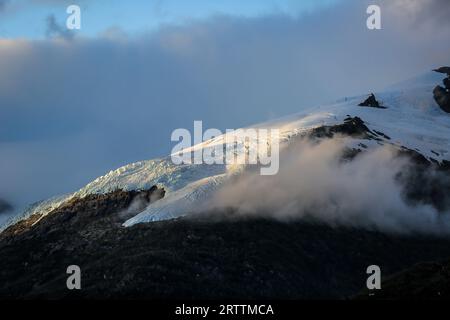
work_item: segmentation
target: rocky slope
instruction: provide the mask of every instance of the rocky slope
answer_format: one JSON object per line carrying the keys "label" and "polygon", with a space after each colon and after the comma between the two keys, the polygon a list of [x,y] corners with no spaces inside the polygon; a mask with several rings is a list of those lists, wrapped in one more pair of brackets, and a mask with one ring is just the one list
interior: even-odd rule
{"label": "rocky slope", "polygon": [[[325,223],[309,216],[282,222],[261,217],[244,217],[234,209],[209,210],[200,214],[200,205],[228,181],[242,173],[243,167],[222,165],[173,164],[169,157],[130,164],[98,178],[79,191],[44,201],[32,206],[15,220],[5,226],[0,235],[0,298],[285,298],[290,299],[367,297],[364,291],[367,265],[378,264],[382,269],[383,277],[393,277],[386,280],[386,291],[376,292],[378,297],[400,298],[409,287],[423,288],[408,295],[423,298],[433,297],[438,293],[447,298],[448,290],[433,291],[433,296],[427,296],[431,289],[421,279],[408,284],[407,279],[418,274],[445,284],[445,272],[436,274],[438,268],[446,266],[445,260],[450,257],[450,239],[441,218],[446,218],[450,207],[450,127],[448,115],[433,101],[432,89],[436,84],[436,78],[428,76],[375,95],[352,98],[286,118],[259,125],[264,128],[280,128],[283,143],[288,146],[298,141],[322,141],[342,137],[346,138],[345,152],[341,155],[343,163],[356,161],[370,150],[383,146],[395,149],[396,158],[408,159],[407,163],[395,176],[395,183],[402,187],[401,201],[439,213],[430,217],[431,224],[440,226],[440,233],[396,234],[378,231],[374,228],[355,229],[356,221],[351,221],[345,226]],[[66,287],[66,267],[73,264],[80,265],[82,272],[82,291],[69,291]],[[192,147],[191,151],[223,144],[225,137],[221,136]],[[248,151],[245,145],[239,145],[236,154],[245,155]],[[249,142],[251,149],[258,144],[257,139]],[[383,212],[383,217],[388,218],[393,212]],[[368,212],[361,212],[356,217],[363,217]],[[378,190],[374,188],[369,191],[376,194]]]}
{"label": "rocky slope", "polygon": [[[0,242],[0,299],[29,299],[40,298],[51,299],[92,298],[99,299],[122,298],[151,298],[155,299],[178,298],[233,298],[310,299],[319,298],[342,299],[350,298],[365,287],[366,271],[367,265],[376,264],[382,268],[384,277],[423,261],[432,261],[450,256],[450,239],[427,236],[402,236],[342,227],[335,228],[311,221],[279,222],[267,219],[234,217],[232,212],[215,212],[200,216],[137,225],[125,229],[118,222],[131,196],[125,192],[118,192],[98,199],[78,200],[56,211],[32,227],[7,231],[2,234]],[[73,264],[80,265],[82,272],[82,291],[69,291],[66,287],[66,267]],[[116,199],[111,208],[103,205],[106,198]]]}

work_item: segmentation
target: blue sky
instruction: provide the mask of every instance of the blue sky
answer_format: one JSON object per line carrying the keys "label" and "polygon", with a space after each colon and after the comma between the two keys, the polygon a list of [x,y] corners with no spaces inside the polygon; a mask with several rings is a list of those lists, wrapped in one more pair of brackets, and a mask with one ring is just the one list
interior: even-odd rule
{"label": "blue sky", "polygon": [[60,25],[64,25],[67,15],[65,11],[68,4],[78,4],[82,11],[82,30],[78,32],[84,36],[94,36],[110,28],[118,28],[129,34],[149,31],[153,30],[162,24],[179,24],[194,19],[199,19],[218,14],[248,17],[255,17],[269,14],[278,13],[296,16],[306,13],[310,13],[322,8],[335,4],[338,0],[244,0],[228,0],[224,1],[214,0],[133,0],[129,1],[119,0],[98,0],[94,1],[84,0],[3,0],[5,4],[3,13],[0,13],[0,37],[7,38],[30,38],[39,39],[45,37],[46,30],[45,19],[52,14]]}

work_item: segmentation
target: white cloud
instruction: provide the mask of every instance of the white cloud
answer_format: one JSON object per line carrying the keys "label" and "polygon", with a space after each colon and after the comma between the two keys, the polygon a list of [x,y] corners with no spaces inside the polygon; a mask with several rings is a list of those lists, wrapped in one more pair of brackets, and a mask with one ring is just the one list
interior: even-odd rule
{"label": "white cloud", "polygon": [[336,138],[317,143],[300,141],[282,152],[279,173],[274,176],[262,176],[257,173],[247,173],[227,185],[216,194],[209,205],[210,210],[233,208],[242,215],[274,217],[282,220],[312,217],[330,224],[386,230],[392,232],[447,232],[450,225],[450,216],[439,212],[431,206],[418,204],[412,205],[405,200],[403,188],[396,178],[401,171],[404,175],[409,167],[406,159],[397,157],[395,151],[387,147],[380,147],[361,154],[351,161],[341,161],[345,148],[345,140]]}

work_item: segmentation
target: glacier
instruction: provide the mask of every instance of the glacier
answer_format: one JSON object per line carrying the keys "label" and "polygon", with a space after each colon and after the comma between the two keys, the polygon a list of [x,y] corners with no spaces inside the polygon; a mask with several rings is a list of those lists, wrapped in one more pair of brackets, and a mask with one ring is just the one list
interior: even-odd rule
{"label": "glacier", "polygon": [[[293,137],[319,127],[341,124],[347,117],[360,117],[370,130],[383,133],[379,141],[364,141],[367,146],[388,144],[417,151],[427,158],[436,161],[450,160],[450,115],[441,110],[435,102],[432,93],[434,87],[441,82],[445,76],[431,72],[419,77],[391,86],[380,92],[375,92],[377,98],[387,109],[364,107],[357,106],[367,95],[344,98],[330,105],[324,105],[305,110],[296,114],[246,128],[280,129],[281,143],[286,143]],[[41,214],[41,219],[63,203],[75,197],[82,198],[90,194],[111,192],[120,188],[126,191],[147,189],[154,185],[166,189],[166,194],[164,198],[149,205],[145,210],[123,223],[126,227],[141,223],[175,218],[186,215],[196,210],[226,181],[244,170],[244,165],[173,164],[170,155],[163,158],[137,162],[122,167],[96,179],[81,189],[73,193],[55,197],[35,204],[2,226],[1,230],[36,213]],[[223,135],[193,146],[185,151],[193,151],[202,148],[211,148],[226,141]],[[247,151],[246,146],[240,145],[237,149],[237,156],[244,156]],[[259,141],[250,141],[249,148],[254,147]]]}

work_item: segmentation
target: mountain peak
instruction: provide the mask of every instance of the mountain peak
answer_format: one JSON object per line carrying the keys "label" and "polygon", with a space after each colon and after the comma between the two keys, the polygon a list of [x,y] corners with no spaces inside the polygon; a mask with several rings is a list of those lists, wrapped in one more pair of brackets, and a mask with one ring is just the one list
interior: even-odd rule
{"label": "mountain peak", "polygon": [[[287,143],[297,136],[304,136],[319,128],[329,128],[341,125],[349,118],[358,118],[377,136],[375,140],[359,139],[352,137],[353,141],[349,148],[359,145],[374,148],[381,146],[391,146],[399,150],[413,150],[430,162],[443,163],[450,160],[450,127],[448,115],[441,110],[433,99],[433,87],[442,82],[442,75],[435,72],[430,72],[393,86],[389,90],[371,95],[366,104],[382,106],[387,109],[357,107],[366,96],[346,99],[336,103],[303,110],[301,113],[249,127],[250,128],[279,128],[281,143]],[[126,221],[123,225],[130,226],[138,223],[175,218],[187,214],[196,208],[233,176],[240,173],[239,169],[222,164],[212,165],[202,164],[198,165],[190,164],[175,165],[169,156],[163,158],[138,162],[122,167],[94,180],[79,191],[51,200],[45,201],[31,208],[22,214],[22,219],[37,213],[46,215],[56,208],[73,198],[82,198],[92,194],[103,194],[119,189],[128,191],[135,190],[143,190],[152,186],[157,186],[167,191],[164,198],[150,205],[142,212]],[[214,137],[214,143],[205,142],[192,148],[210,148],[214,145],[225,143],[224,136]],[[248,152],[247,148],[241,148],[238,152]]]}

